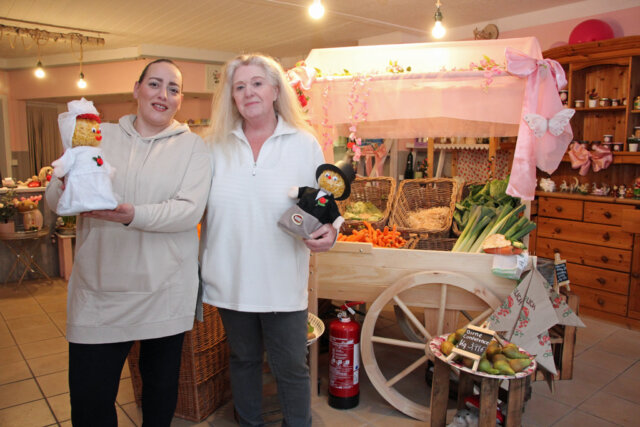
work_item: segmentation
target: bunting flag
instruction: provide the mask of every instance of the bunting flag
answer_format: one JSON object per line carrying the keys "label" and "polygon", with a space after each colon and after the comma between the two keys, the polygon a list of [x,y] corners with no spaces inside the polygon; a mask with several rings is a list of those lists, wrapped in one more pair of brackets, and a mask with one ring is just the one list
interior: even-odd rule
{"label": "bunting flag", "polygon": [[529,270],[519,284],[503,303],[489,318],[491,329],[505,333],[505,339],[518,345],[531,354],[536,355],[536,361],[555,376],[557,372],[554,361],[548,329],[557,324],[584,327],[584,324],[547,282],[540,272],[536,269]]}

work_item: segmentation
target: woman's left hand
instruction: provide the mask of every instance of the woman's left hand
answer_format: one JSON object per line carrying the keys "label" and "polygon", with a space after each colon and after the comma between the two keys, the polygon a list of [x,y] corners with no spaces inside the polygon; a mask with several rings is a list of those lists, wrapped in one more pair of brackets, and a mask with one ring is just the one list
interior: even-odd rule
{"label": "woman's left hand", "polygon": [[335,242],[337,234],[337,230],[329,223],[323,225],[317,230],[310,234],[311,239],[303,239],[303,241],[310,250],[314,252],[322,252],[327,251],[332,248]]}
{"label": "woman's left hand", "polygon": [[135,210],[134,206],[128,203],[118,205],[114,210],[96,210],[82,213],[81,216],[91,218],[109,221],[116,222],[124,224],[129,224],[133,219]]}

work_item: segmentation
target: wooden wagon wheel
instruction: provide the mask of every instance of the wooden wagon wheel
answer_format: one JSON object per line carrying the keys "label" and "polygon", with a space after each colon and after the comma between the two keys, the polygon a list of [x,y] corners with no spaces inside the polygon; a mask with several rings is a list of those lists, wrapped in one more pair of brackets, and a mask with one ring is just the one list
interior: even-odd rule
{"label": "wooden wagon wheel", "polygon": [[[487,288],[469,276],[449,271],[427,271],[409,275],[399,280],[381,293],[368,310],[363,325],[361,336],[362,360],[367,374],[377,391],[394,407],[409,416],[427,422],[430,415],[429,407],[411,400],[398,390],[400,382],[421,366],[425,366],[429,356],[427,344],[431,338],[454,330],[458,327],[458,316],[461,311],[478,314],[468,323],[477,324],[490,315],[502,302]],[[420,342],[373,335],[379,316],[385,307],[392,304],[398,306],[421,336]],[[406,349],[415,349],[420,351],[413,362],[387,379],[376,359],[373,343],[389,345],[406,354]],[[420,321],[413,312],[417,309],[424,311],[424,322]],[[428,394],[425,385],[424,403]]]}

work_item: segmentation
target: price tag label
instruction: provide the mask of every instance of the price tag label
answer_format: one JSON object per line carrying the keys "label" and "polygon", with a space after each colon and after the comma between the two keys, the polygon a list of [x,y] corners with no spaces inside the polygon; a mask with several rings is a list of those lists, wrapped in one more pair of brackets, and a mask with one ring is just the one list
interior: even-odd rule
{"label": "price tag label", "polygon": [[558,285],[563,285],[567,283],[569,283],[569,279],[567,270],[567,266],[566,262],[560,262],[562,263],[557,263],[554,265],[555,269],[556,278]]}
{"label": "price tag label", "polygon": [[485,352],[489,344],[494,337],[493,333],[485,333],[468,327],[462,338],[456,346],[459,349],[480,356]]}
{"label": "price tag label", "polygon": [[463,336],[456,346],[452,350],[447,359],[448,362],[452,360],[457,354],[474,360],[472,370],[476,371],[482,355],[486,350],[491,341],[495,336],[495,331],[481,327],[479,327],[472,325],[468,325]]}

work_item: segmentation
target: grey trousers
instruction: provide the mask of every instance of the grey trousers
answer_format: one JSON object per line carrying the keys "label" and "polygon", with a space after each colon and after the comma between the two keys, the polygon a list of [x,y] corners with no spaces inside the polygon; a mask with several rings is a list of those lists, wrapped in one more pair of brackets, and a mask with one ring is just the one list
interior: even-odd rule
{"label": "grey trousers", "polygon": [[306,344],[307,338],[307,311],[258,313],[242,312],[218,308],[225,329],[230,347],[230,371],[233,400],[241,426],[264,426],[262,418],[262,369],[264,349],[266,349],[269,365],[277,383],[278,395],[283,416],[283,426],[300,427],[311,426],[311,402],[310,376],[306,357],[308,352]]}

